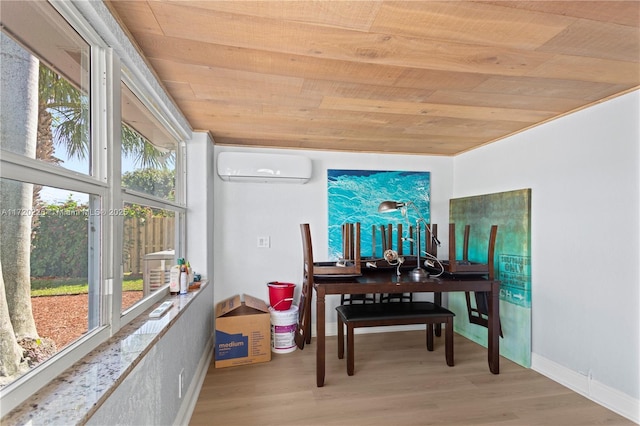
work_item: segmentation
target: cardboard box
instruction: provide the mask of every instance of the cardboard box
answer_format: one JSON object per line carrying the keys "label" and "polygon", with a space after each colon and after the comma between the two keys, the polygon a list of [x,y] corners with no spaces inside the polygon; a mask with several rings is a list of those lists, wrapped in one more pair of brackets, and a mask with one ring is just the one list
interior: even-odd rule
{"label": "cardboard box", "polygon": [[217,303],[215,310],[216,319],[215,329],[215,367],[219,368],[271,361],[270,335],[270,316],[266,302],[249,295],[243,295],[243,302],[239,294]]}

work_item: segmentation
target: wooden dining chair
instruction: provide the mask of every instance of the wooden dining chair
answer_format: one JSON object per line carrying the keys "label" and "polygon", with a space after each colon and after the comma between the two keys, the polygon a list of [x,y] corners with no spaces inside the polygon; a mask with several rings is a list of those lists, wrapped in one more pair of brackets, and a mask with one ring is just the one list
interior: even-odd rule
{"label": "wooden dining chair", "polygon": [[[343,249],[342,260],[350,265],[354,266],[337,271],[346,274],[357,275],[361,273],[361,224],[359,223],[344,223],[342,226],[342,233]],[[359,303],[371,303],[375,302],[375,295],[371,294],[366,295],[358,294],[342,294],[340,304]]]}
{"label": "wooden dining chair", "polygon": [[[449,255],[450,259],[447,266],[450,273],[475,273],[487,275],[489,280],[495,280],[495,249],[498,226],[493,224],[490,229],[487,253],[487,264],[483,263],[471,262],[468,255],[469,251],[470,225],[465,225],[463,237],[463,241],[462,260],[456,260],[455,224],[451,223],[449,227]],[[488,292],[465,292],[465,298],[469,323],[479,325],[488,328]],[[501,325],[499,321],[499,333],[500,337],[504,337]]]}
{"label": "wooden dining chair", "polygon": [[[465,295],[469,322],[478,325],[488,328],[488,292],[466,292]],[[489,280],[495,280],[494,262],[495,258],[495,247],[498,225],[492,225],[490,232],[489,241],[488,245],[487,262],[488,269],[487,274]],[[464,250],[465,256],[468,260],[468,229],[465,229],[465,246]],[[500,337],[504,337],[500,321],[498,321]],[[476,305],[471,303],[472,295]]]}
{"label": "wooden dining chair", "polygon": [[347,239],[347,243],[343,243],[343,257],[337,261],[312,261],[314,268],[314,273],[318,275],[359,275],[361,272],[361,246],[360,248],[361,226],[360,223],[348,224],[343,225],[343,238]]}
{"label": "wooden dining chair", "polygon": [[298,308],[298,325],[294,339],[298,348],[304,349],[304,345],[311,343],[311,314],[314,274],[331,275],[341,275],[348,274],[359,275],[361,271],[360,228],[360,223],[353,224],[343,227],[343,234],[346,241],[343,248],[343,258],[344,266],[337,266],[337,262],[314,262],[313,248],[310,225],[306,223],[300,225],[303,253],[303,279]]}
{"label": "wooden dining chair", "polygon": [[[432,241],[435,237],[437,240],[437,224],[427,224],[424,230],[424,236],[421,237],[421,241],[425,241],[425,251],[435,258],[437,258],[437,245]],[[390,294],[380,294],[379,301],[383,303],[388,301],[401,302],[413,302],[413,293],[394,293]],[[396,250],[399,256],[403,254],[402,224],[397,224],[397,243]],[[409,249],[409,255],[414,256],[417,248],[412,239]],[[440,326],[437,326],[436,336],[440,336]],[[433,239],[426,227],[430,227],[434,237]],[[411,226],[409,227],[410,233],[415,229]],[[388,241],[392,241],[391,237]]]}
{"label": "wooden dining chair", "polygon": [[303,257],[303,275],[302,286],[298,306],[298,324],[294,339],[299,349],[304,349],[305,343],[309,344],[311,341],[311,309],[313,289],[314,266],[313,261],[313,252],[310,228],[309,224],[305,223],[300,225],[302,239]]}

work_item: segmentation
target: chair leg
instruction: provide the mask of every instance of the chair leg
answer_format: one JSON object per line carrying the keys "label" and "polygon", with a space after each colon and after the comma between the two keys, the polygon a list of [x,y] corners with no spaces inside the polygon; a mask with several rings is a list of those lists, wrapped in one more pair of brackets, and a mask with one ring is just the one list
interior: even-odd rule
{"label": "chair leg", "polygon": [[347,372],[349,376],[354,375],[354,328],[352,324],[347,323]]}
{"label": "chair leg", "polygon": [[337,328],[338,350],[338,358],[343,360],[344,356],[344,324],[341,319],[339,315],[338,314],[337,324]]}
{"label": "chair leg", "polygon": [[309,318],[306,329],[306,344],[310,344],[311,342],[311,336],[312,332],[311,327],[311,318]]}
{"label": "chair leg", "polygon": [[446,361],[448,366],[454,366],[454,346],[453,339],[454,341],[453,330],[453,317],[448,317],[445,327],[445,347]]}
{"label": "chair leg", "polygon": [[428,323],[426,329],[426,339],[427,347],[428,351],[433,351],[434,349],[434,325],[430,323]]}

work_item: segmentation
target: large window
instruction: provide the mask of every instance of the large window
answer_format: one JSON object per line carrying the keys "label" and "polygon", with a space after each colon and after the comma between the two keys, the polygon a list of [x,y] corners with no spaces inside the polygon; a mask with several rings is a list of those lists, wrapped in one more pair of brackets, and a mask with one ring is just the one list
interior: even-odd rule
{"label": "large window", "polygon": [[91,172],[91,150],[89,120],[89,73],[90,47],[46,2],[3,2],[1,11],[2,27],[2,97],[11,111],[3,111],[3,130],[2,149],[13,153],[86,174]]}
{"label": "large window", "polygon": [[169,281],[169,268],[176,263],[176,231],[182,209],[176,209],[176,165],[178,150],[178,144],[162,127],[123,81],[121,85],[122,127],[121,171],[124,206],[122,311],[124,312],[140,300],[166,287]]}
{"label": "large window", "polygon": [[176,159],[178,147],[176,142],[149,112],[142,103],[123,82],[121,88],[122,95],[121,99],[123,124],[122,131],[122,154],[121,159],[122,187],[132,191],[138,192],[168,201],[176,201]]}
{"label": "large window", "polygon": [[[183,254],[184,203],[183,199],[182,156],[178,140],[160,124],[172,121],[164,117],[137,94],[147,84],[132,85],[138,89],[130,90],[121,75],[132,76],[95,33],[81,34],[66,20],[77,21],[82,14],[68,13],[73,3],[55,3],[65,17],[48,2],[1,2],[0,50],[2,69],[0,76],[0,318],[0,404],[3,415],[34,392],[169,292],[160,273]],[[88,28],[85,22],[77,28]]]}
{"label": "large window", "polygon": [[160,290],[169,283],[169,268],[176,263],[175,237],[176,223],[176,212],[170,210],[154,208],[139,204],[125,203],[124,208],[125,216],[123,242],[123,273],[122,311],[125,311],[140,300]]}
{"label": "large window", "polygon": [[[2,230],[0,239],[3,247],[2,272],[11,323],[18,343],[23,351],[23,370],[28,371],[100,325],[100,307],[98,272],[95,257],[99,251],[96,222],[99,202],[89,194],[1,178],[0,182]],[[32,201],[11,201],[15,198],[31,197]]]}
{"label": "large window", "polygon": [[[104,190],[91,175],[91,157],[92,145],[89,122],[90,100],[90,47],[46,2],[2,2],[1,60],[2,66],[0,95],[2,120],[0,144],[3,164],[0,185],[0,213],[2,220],[0,254],[2,294],[0,308],[10,321],[2,323],[3,347],[10,348],[1,352],[3,368],[0,379],[5,386],[20,378],[80,337],[102,324],[98,295],[100,284],[100,269],[94,261],[100,255],[99,236],[90,235],[90,223],[94,224],[93,230],[100,230],[101,217],[89,218],[89,210],[100,206]],[[71,170],[88,176],[81,184],[72,177]],[[88,189],[83,192],[76,190],[81,186]],[[55,181],[56,186],[44,185]]]}

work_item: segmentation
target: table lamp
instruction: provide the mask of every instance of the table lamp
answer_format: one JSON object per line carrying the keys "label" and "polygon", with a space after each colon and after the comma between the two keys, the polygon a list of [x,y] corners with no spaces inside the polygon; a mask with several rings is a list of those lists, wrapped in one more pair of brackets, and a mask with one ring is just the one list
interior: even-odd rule
{"label": "table lamp", "polygon": [[421,216],[420,212],[413,202],[382,201],[378,207],[378,211],[382,213],[390,212],[400,210],[403,216],[408,220],[406,208],[411,207],[416,210],[418,217],[416,221],[416,229],[417,263],[416,268],[410,272],[410,276],[415,280],[426,279],[429,275],[425,270],[421,268],[421,243],[420,222],[424,223],[425,227],[431,236],[435,244],[440,245],[440,242],[433,235],[425,219]]}

